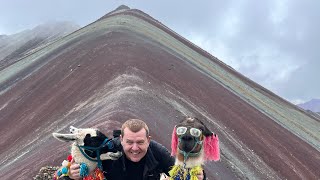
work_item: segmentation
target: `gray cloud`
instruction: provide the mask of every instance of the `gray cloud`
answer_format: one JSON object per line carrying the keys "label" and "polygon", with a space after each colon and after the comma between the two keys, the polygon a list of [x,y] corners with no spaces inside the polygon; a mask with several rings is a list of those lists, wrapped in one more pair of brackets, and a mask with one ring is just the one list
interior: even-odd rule
{"label": "gray cloud", "polygon": [[66,0],[45,1],[37,0],[23,1],[15,0],[0,0],[0,32],[11,33],[35,26],[45,22],[54,20],[61,21],[72,21],[83,26],[97,19],[123,3],[130,7],[139,9],[147,13],[178,33],[190,40],[248,77],[279,95],[292,102],[305,101],[315,98],[320,98],[320,83],[316,83],[319,76],[320,56],[318,45],[320,40],[318,33],[320,29],[320,1],[314,0],[301,1],[297,0],[271,0],[267,1],[243,0],[217,1],[219,0],[189,1],[178,0],[174,1],[165,0],[159,1],[125,0],[111,1],[92,0],[88,1]]}
{"label": "gray cloud", "polygon": [[320,5],[320,1],[291,1],[281,3],[269,1],[269,3],[258,1],[238,1],[238,4],[230,3],[224,15],[222,20],[218,20],[214,27],[209,27],[210,31],[201,34],[195,33],[188,36],[198,44],[248,77],[288,100],[294,102],[304,101],[319,97],[320,84],[316,82],[320,74],[318,70],[320,66],[318,46],[319,38],[318,34],[320,26],[318,19],[320,14],[317,9]]}

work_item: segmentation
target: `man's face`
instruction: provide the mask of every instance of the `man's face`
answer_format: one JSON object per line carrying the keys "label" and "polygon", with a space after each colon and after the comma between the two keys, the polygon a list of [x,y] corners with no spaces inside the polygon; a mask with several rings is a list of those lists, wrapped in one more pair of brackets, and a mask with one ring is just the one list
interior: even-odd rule
{"label": "man's face", "polygon": [[150,141],[150,137],[147,137],[146,134],[146,130],[144,129],[139,130],[141,131],[136,132],[132,132],[129,128],[125,128],[123,138],[121,135],[121,142],[125,154],[128,159],[134,162],[138,162],[146,155],[147,151]]}

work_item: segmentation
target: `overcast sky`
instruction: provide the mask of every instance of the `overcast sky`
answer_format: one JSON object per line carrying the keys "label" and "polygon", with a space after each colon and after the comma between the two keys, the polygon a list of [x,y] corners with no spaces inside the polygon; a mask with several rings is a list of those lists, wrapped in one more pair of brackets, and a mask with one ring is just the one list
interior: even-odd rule
{"label": "overcast sky", "polygon": [[159,1],[143,0],[56,0],[0,0],[0,34],[12,34],[27,29],[31,29],[37,25],[51,21],[70,21],[82,26],[89,24],[122,4],[141,10],[150,15],[181,35],[199,46],[246,76],[282,97],[294,103],[304,102],[316,98],[320,98],[320,20],[320,0],[223,0],[204,0],[200,1],[182,0],[163,0]]}

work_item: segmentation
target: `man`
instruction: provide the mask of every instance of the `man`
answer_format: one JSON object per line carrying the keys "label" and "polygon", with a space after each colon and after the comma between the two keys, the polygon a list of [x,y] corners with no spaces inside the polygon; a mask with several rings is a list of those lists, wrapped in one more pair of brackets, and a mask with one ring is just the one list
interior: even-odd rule
{"label": "man", "polygon": [[[119,145],[121,144],[124,155],[117,160],[113,161],[109,160],[103,162],[104,176],[109,180],[159,180],[161,172],[167,174],[170,169],[174,164],[174,157],[170,156],[170,154],[166,148],[160,144],[152,140],[149,134],[149,129],[145,122],[141,120],[137,119],[129,119],[122,125],[120,139],[118,138],[115,139],[115,145]],[[75,179],[80,179],[79,170],[79,164],[72,164],[70,168],[70,178]],[[201,180],[204,179],[203,174],[199,174],[197,179]]]}

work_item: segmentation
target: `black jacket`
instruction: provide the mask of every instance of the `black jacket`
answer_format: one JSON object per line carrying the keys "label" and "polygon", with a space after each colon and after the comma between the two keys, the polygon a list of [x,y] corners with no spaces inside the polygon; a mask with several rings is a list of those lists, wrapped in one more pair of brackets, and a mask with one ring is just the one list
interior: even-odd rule
{"label": "black jacket", "polygon": [[[144,158],[144,169],[140,171],[143,172],[143,179],[141,180],[159,180],[160,178],[160,173],[164,173],[168,174],[169,169],[174,165],[174,157],[171,156],[169,152],[165,147],[158,143],[152,140],[151,141],[147,151],[146,155]],[[128,177],[125,160],[125,155],[123,152],[123,156],[121,156],[118,160],[114,161],[109,160],[105,161],[103,161],[103,168],[105,177],[109,180],[129,180],[133,178]],[[119,139],[115,139],[115,144],[119,145],[120,144],[120,140]]]}

